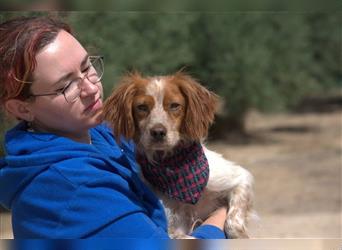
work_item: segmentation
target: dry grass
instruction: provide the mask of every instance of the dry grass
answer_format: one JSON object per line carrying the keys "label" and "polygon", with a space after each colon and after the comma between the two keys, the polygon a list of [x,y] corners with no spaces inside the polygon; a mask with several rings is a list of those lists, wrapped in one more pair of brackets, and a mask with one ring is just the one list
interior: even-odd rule
{"label": "dry grass", "polygon": [[252,225],[252,236],[258,238],[341,238],[341,166],[342,112],[319,114],[293,114],[263,115],[253,112],[248,117],[247,126],[248,132],[259,137],[256,142],[246,145],[231,145],[221,142],[210,143],[208,148],[215,149],[226,157],[242,165],[251,171],[255,178],[255,185],[256,207],[261,218],[258,226]]}

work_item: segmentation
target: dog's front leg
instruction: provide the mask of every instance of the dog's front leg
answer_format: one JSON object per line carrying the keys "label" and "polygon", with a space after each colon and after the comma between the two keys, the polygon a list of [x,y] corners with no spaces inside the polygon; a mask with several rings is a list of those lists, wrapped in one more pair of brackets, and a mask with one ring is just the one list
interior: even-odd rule
{"label": "dog's front leg", "polygon": [[252,212],[252,202],[253,200],[251,187],[248,185],[239,185],[232,189],[230,194],[229,207],[225,224],[225,231],[229,236],[231,238],[249,238],[247,231],[247,222]]}
{"label": "dog's front leg", "polygon": [[230,238],[248,238],[247,227],[247,222],[249,218],[254,216],[254,213],[252,209],[253,203],[253,192],[252,188],[253,182],[253,176],[245,169],[225,159],[220,155],[210,150],[206,150],[206,155],[208,159],[210,168],[210,174],[207,189],[214,193],[218,193],[220,202],[223,205],[227,205],[228,209],[227,218],[225,224],[225,231]]}
{"label": "dog's front leg", "polygon": [[165,201],[164,199],[164,203],[165,211],[168,221],[168,230],[169,236],[173,239],[195,239],[194,237],[190,236],[191,232],[191,221],[192,215],[187,207],[176,201],[169,200]]}

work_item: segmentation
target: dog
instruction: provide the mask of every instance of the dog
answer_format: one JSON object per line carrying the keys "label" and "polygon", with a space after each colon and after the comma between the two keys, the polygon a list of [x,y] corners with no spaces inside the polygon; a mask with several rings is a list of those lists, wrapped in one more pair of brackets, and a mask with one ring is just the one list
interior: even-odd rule
{"label": "dog", "polygon": [[253,207],[253,176],[245,169],[225,159],[221,155],[206,148],[203,143],[208,133],[209,126],[213,123],[219,102],[218,96],[201,85],[194,78],[181,71],[172,75],[151,77],[143,77],[140,73],[134,72],[127,75],[122,79],[121,83],[105,101],[103,112],[103,117],[110,125],[116,138],[124,137],[128,139],[133,139],[136,144],[137,160],[141,168],[144,179],[160,198],[165,208],[169,224],[169,233],[172,238],[188,238],[196,224],[204,220],[216,209],[221,206],[228,207],[224,230],[229,238],[248,238],[247,223],[255,214]]}

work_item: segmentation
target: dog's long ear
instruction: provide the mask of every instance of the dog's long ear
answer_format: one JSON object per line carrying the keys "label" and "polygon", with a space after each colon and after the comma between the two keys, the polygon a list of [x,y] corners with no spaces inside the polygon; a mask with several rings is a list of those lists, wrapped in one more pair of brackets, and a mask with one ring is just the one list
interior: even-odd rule
{"label": "dog's long ear", "polygon": [[199,141],[202,138],[206,137],[208,132],[209,126],[213,123],[215,114],[218,108],[219,102],[219,97],[214,93],[208,90],[204,87],[200,85],[197,81],[188,75],[182,72],[175,73],[175,81],[178,85],[180,89],[186,100],[186,108],[185,117],[183,121],[182,128],[182,133],[190,139]]}
{"label": "dog's long ear", "polygon": [[104,104],[103,112],[103,116],[104,120],[108,122],[112,127],[115,136],[118,142],[121,135],[127,139],[133,139],[135,132],[134,118],[133,120],[132,107],[133,99],[136,93],[136,89],[134,81],[137,76],[137,73],[134,73],[124,77],[121,81],[118,88],[114,89],[112,94],[107,99]]}

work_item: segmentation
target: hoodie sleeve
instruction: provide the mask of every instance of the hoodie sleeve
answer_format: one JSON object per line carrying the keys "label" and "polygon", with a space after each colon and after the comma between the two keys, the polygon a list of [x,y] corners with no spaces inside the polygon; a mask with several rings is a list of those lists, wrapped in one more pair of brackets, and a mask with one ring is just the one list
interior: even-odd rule
{"label": "hoodie sleeve", "polygon": [[76,193],[76,197],[71,201],[67,212],[66,210],[63,217],[64,231],[65,235],[71,235],[76,233],[82,237],[94,237],[137,238],[169,238],[164,228],[150,218],[149,211],[146,210],[142,201],[133,193],[128,190],[118,186],[105,185],[97,186],[96,181],[80,187]]}
{"label": "hoodie sleeve", "polygon": [[[131,187],[131,184],[119,175],[107,173],[101,176],[95,176],[89,181],[77,187],[73,193],[63,211],[60,211],[60,221],[58,229],[56,231],[56,238],[84,238],[95,237],[118,238],[169,238],[166,229],[165,216],[161,208],[156,204],[146,201],[145,197],[135,193]],[[150,209],[151,205],[155,209]]]}
{"label": "hoodie sleeve", "polygon": [[[147,209],[151,204],[146,202],[145,197],[141,197],[133,191],[126,182],[118,176],[114,177],[105,176],[99,181],[95,180],[79,187],[69,205],[63,216],[64,234],[59,236],[61,239],[67,235],[77,234],[83,237],[87,237],[144,238],[150,238],[169,239],[165,226],[156,222],[165,220],[163,211],[158,211],[158,206],[153,209]],[[215,226],[204,225],[197,228],[193,234],[194,237],[202,239],[225,239],[224,233]],[[88,233],[84,234],[85,230]]]}
{"label": "hoodie sleeve", "polygon": [[204,225],[197,227],[192,234],[192,236],[198,239],[226,239],[225,233],[222,230],[215,226],[211,225]]}

